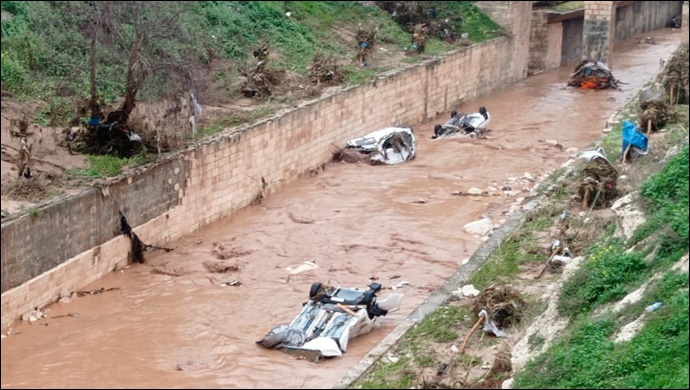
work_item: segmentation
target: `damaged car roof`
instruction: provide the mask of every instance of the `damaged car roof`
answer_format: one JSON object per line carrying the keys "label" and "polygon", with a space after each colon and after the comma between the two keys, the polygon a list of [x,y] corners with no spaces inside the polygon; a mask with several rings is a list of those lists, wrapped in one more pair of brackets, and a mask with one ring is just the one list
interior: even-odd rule
{"label": "damaged car roof", "polygon": [[416,141],[413,129],[410,127],[389,127],[366,134],[362,137],[356,138],[348,141],[345,148],[338,151],[334,156],[334,160],[338,161],[353,162],[367,162],[375,165],[382,164],[391,165],[401,163],[415,158],[416,152]]}

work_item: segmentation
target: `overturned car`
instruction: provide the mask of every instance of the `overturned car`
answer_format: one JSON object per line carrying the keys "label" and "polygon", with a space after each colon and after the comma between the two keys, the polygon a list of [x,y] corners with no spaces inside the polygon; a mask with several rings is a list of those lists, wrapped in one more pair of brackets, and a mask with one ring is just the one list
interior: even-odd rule
{"label": "overturned car", "polygon": [[484,106],[479,108],[479,112],[470,114],[453,112],[452,110],[450,119],[444,124],[435,124],[434,133],[431,139],[452,135],[461,135],[468,136],[472,138],[483,138],[490,122],[490,115]]}
{"label": "overturned car", "polygon": [[568,87],[572,87],[586,89],[604,89],[612,87],[620,90],[620,86],[621,82],[614,77],[611,71],[604,63],[595,61],[590,59],[585,59],[577,65],[567,84]]}
{"label": "overturned car", "polygon": [[390,127],[375,131],[370,133],[362,137],[350,140],[344,149],[337,150],[333,157],[334,161],[355,162],[366,162],[377,165],[382,164],[392,165],[414,159],[416,154],[416,142],[414,132],[411,127]]}
{"label": "overturned car", "polygon": [[316,362],[323,358],[339,357],[346,352],[349,340],[372,330],[377,318],[400,308],[403,294],[391,294],[384,300],[378,302],[376,294],[383,288],[380,283],[371,283],[366,290],[328,286],[316,281],[311,287],[309,294],[309,301],[305,303],[302,309],[289,325],[279,325],[270,330],[257,344],[267,348],[280,349],[290,354]]}

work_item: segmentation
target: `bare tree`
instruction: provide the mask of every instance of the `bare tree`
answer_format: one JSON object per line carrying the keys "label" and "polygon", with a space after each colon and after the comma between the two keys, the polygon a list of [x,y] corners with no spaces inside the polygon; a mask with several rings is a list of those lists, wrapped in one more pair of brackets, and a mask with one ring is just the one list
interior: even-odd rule
{"label": "bare tree", "polygon": [[185,2],[143,1],[129,1],[127,2],[114,2],[108,16],[105,20],[108,29],[114,36],[118,46],[127,54],[128,61],[124,100],[120,108],[109,115],[108,122],[116,122],[127,123],[130,115],[136,105],[137,97],[147,79],[155,72],[164,68],[172,66],[175,61],[163,50],[155,45],[157,41],[177,37],[182,38],[181,30],[179,24],[179,17]]}

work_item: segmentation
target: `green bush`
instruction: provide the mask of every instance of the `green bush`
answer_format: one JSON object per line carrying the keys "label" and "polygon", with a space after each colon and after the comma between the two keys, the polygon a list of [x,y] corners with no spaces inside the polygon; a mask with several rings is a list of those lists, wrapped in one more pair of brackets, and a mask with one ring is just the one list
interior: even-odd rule
{"label": "green bush", "polygon": [[647,267],[640,253],[624,253],[622,244],[617,239],[611,239],[594,245],[582,266],[564,283],[563,288],[558,300],[559,313],[564,316],[573,316],[579,313],[587,313],[596,305],[621,298],[626,295],[629,284],[640,279]]}
{"label": "green bush", "polygon": [[12,57],[12,55],[2,50],[1,57],[1,73],[0,77],[3,84],[13,89],[23,84],[26,78],[28,73],[21,63]]}
{"label": "green bush", "polygon": [[632,240],[636,242],[647,236],[652,232],[661,232],[661,249],[664,254],[676,251],[688,251],[688,244],[689,234],[688,229],[689,221],[688,217],[690,200],[689,193],[689,153],[687,144],[679,153],[669,160],[662,171],[647,180],[643,185],[640,192],[643,198],[647,200],[647,207],[648,221],[637,231]]}

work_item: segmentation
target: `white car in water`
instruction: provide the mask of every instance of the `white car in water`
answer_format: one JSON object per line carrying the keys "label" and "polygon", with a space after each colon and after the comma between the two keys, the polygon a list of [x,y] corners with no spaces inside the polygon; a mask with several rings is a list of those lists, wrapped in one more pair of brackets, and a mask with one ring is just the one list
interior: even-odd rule
{"label": "white car in water", "polygon": [[366,290],[327,286],[315,281],[310,288],[309,301],[305,303],[302,309],[289,325],[279,325],[270,330],[257,344],[267,348],[281,349],[290,354],[316,362],[323,358],[339,357],[346,352],[349,340],[360,335],[370,332],[378,317],[399,309],[403,296],[402,294],[391,294],[384,300],[378,302],[376,294],[383,288],[380,283],[371,283]]}
{"label": "white car in water", "polygon": [[370,163],[375,164],[385,164],[390,165],[400,163],[414,159],[416,154],[416,142],[414,132],[411,127],[390,127],[372,132],[362,137],[350,140],[346,145],[346,149],[358,152],[367,158]]}
{"label": "white car in water", "polygon": [[439,124],[435,125],[434,132],[431,139],[435,139],[456,134],[466,136],[473,138],[483,138],[491,119],[489,112],[482,105],[477,113],[472,113],[468,114],[464,113],[459,113],[453,111],[449,120],[443,125]]}

